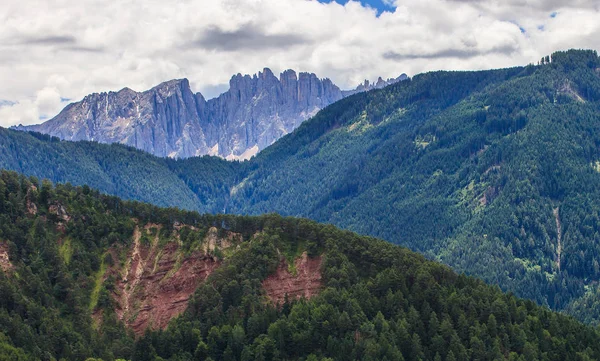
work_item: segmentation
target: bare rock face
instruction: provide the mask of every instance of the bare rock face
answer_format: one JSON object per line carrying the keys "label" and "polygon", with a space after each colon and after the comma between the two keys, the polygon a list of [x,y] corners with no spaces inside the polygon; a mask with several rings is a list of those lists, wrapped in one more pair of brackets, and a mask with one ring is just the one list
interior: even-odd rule
{"label": "bare rock face", "polygon": [[103,143],[123,143],[159,156],[182,157],[200,154],[208,150],[205,143],[199,117],[197,99],[190,89],[188,80],[182,79],[163,83],[147,91],[139,93],[127,88],[114,92],[94,94],[85,97],[82,101],[68,105],[58,116],[42,124],[28,127],[18,127],[17,129],[31,130],[52,135],[62,139],[75,141],[84,140],[97,141]]}
{"label": "bare rock face", "polygon": [[237,74],[230,80],[230,90],[215,99],[208,101],[204,117],[211,120],[206,129],[207,138],[211,140],[210,147],[215,150],[216,155],[229,159],[247,159],[268,146],[284,135],[290,133],[304,121],[326,106],[342,98],[341,90],[328,79],[321,80],[314,74],[300,73],[299,78],[293,70],[288,70],[281,74],[279,79],[266,67],[263,71],[252,77],[245,75]]}
{"label": "bare rock face", "polygon": [[64,206],[58,202],[53,203],[55,204],[50,205],[48,209],[50,213],[55,215],[61,220],[67,222],[71,220],[70,216],[67,212]]}
{"label": "bare rock face", "polygon": [[33,185],[31,185],[27,192],[26,202],[27,212],[29,215],[33,215],[33,216],[37,215],[38,211],[37,205],[33,202],[33,198],[32,194],[37,191],[37,187]]}
{"label": "bare rock face", "polygon": [[9,258],[9,252],[8,245],[4,242],[0,241],[0,268],[3,272],[7,274],[11,272],[12,271],[14,267]]}
{"label": "bare rock face", "polygon": [[72,141],[86,140],[104,143],[118,143],[125,144],[161,157],[182,158],[205,155],[219,156],[228,159],[248,159],[297,127],[324,107],[349,95],[387,85],[393,80],[380,81],[373,85],[366,83],[351,91],[343,92],[328,79],[319,79],[315,74],[307,73],[296,74],[294,70],[286,70],[278,78],[266,67],[262,72],[253,76],[237,74],[231,78],[229,90],[218,97],[207,101],[200,93],[193,94],[187,79],[171,80],[144,92],[136,92],[128,88],[113,92],[87,95],[82,101],[68,105],[59,115],[40,125],[14,127],[19,130],[36,131]]}
{"label": "bare rock face", "polygon": [[294,266],[295,274],[290,273],[287,263],[284,258],[278,267],[276,272],[263,281],[263,286],[270,301],[276,305],[281,305],[285,302],[286,296],[289,300],[303,298],[309,299],[318,294],[322,286],[322,276],[321,271],[322,257],[309,258],[305,251],[301,257],[295,260]]}

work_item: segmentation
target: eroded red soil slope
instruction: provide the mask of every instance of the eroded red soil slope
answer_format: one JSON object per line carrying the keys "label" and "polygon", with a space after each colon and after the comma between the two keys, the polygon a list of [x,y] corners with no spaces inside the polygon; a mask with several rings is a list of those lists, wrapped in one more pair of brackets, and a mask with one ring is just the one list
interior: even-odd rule
{"label": "eroded red soil slope", "polygon": [[[183,312],[187,307],[189,299],[201,283],[220,265],[219,261],[208,252],[208,247],[186,254],[181,249],[181,245],[178,237],[174,237],[166,243],[160,244],[159,235],[161,226],[150,224],[142,230],[136,228],[134,235],[134,241],[127,253],[124,263],[119,264],[119,250],[113,248],[110,252],[113,259],[113,266],[109,267],[105,275],[105,279],[111,276],[115,279],[113,297],[117,304],[116,314],[138,335],[142,334],[147,328],[156,329],[164,329],[170,320]],[[228,235],[228,239],[221,240],[216,237],[216,230],[210,229],[204,243],[214,246],[216,244],[224,249],[230,244],[232,235]],[[142,239],[142,232],[149,233],[150,230],[156,235],[150,241]]]}
{"label": "eroded red soil slope", "polygon": [[283,304],[286,296],[290,299],[299,298],[303,297],[307,299],[317,295],[322,286],[322,276],[321,271],[322,257],[309,258],[305,251],[300,258],[295,260],[295,275],[290,272],[287,262],[284,258],[279,265],[276,272],[263,281],[263,286],[270,300],[275,304]]}

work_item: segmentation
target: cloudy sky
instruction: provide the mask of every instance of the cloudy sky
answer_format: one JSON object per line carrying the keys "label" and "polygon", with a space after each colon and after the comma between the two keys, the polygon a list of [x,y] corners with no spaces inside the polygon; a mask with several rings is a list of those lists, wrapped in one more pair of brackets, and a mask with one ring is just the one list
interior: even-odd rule
{"label": "cloudy sky", "polygon": [[483,69],[528,64],[554,51],[575,48],[600,49],[600,1],[593,0],[364,0],[360,2],[340,0],[3,0],[0,9],[0,126],[37,123],[55,115],[70,101],[77,101],[88,93],[120,89],[127,86],[140,92],[168,79],[187,77],[195,90],[210,98],[225,90],[232,73],[253,73],[269,66],[276,74],[288,68],[313,72],[322,77],[329,77],[342,88],[354,87],[365,78],[388,77],[440,69]]}

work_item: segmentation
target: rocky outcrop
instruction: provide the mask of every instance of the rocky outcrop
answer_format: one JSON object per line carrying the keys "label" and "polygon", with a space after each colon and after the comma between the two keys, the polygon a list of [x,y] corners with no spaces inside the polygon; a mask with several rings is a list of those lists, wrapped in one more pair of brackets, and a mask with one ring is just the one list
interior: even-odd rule
{"label": "rocky outcrop", "polygon": [[321,271],[322,257],[309,258],[305,251],[300,258],[295,260],[292,272],[285,259],[282,260],[278,267],[276,272],[263,281],[263,286],[270,301],[276,305],[281,305],[284,303],[287,295],[288,300],[303,298],[309,299],[318,294],[322,286],[322,276]]}
{"label": "rocky outcrop", "polygon": [[9,258],[9,253],[8,244],[4,242],[0,241],[0,268],[4,273],[8,273],[12,271],[14,267]]}
{"label": "rocky outcrop", "polygon": [[122,143],[162,157],[181,158],[204,155],[214,155],[229,159],[248,159],[294,129],[321,109],[345,96],[385,85],[383,80],[373,85],[366,83],[349,92],[343,92],[328,79],[320,79],[314,74],[286,70],[278,78],[266,67],[262,72],[253,76],[237,74],[231,78],[229,90],[218,97],[207,101],[200,93],[193,94],[187,79],[173,80],[161,84],[145,92],[136,92],[128,88],[115,92],[91,94],[79,102],[70,104],[57,116],[40,125],[14,127],[19,130],[35,131],[74,141],[85,140],[107,143]]}
{"label": "rocky outcrop", "polygon": [[53,214],[57,216],[59,220],[61,220],[65,222],[69,222],[71,219],[71,217],[67,212],[65,208],[61,203],[57,202],[54,202],[56,203],[50,205],[48,209],[49,213]]}
{"label": "rocky outcrop", "polygon": [[37,215],[38,211],[37,205],[33,202],[34,198],[33,193],[37,191],[37,187],[33,185],[31,185],[27,191],[26,202],[27,213],[33,216]]}

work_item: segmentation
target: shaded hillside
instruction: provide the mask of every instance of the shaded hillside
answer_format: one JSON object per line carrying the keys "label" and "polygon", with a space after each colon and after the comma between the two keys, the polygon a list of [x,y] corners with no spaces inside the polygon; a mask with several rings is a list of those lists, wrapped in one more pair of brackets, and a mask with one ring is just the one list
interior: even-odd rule
{"label": "shaded hillside", "polygon": [[[77,185],[86,185],[124,198],[149,202],[162,206],[175,206],[186,209],[199,209],[204,202],[200,202],[196,194],[175,174],[171,173],[167,161],[122,145],[107,145],[90,142],[66,142],[50,136],[33,133],[26,133],[0,128],[0,168],[9,169],[37,177],[50,179],[54,182],[67,182]],[[225,173],[232,167],[232,163],[214,160],[210,163],[215,165],[215,170],[209,173],[220,175],[218,169]]]}
{"label": "shaded hillside", "polygon": [[398,246],[303,219],[284,218],[274,215],[256,217],[212,216],[121,201],[85,187],[57,186],[1,171],[0,184],[0,359],[13,360],[55,359],[82,360],[92,356],[104,359],[165,360],[329,360],[590,360],[600,358],[600,334],[595,329],[484,284]]}
{"label": "shaded hillside", "polygon": [[[183,183],[199,199],[181,207],[217,213],[256,214],[274,212],[285,215],[306,217],[403,245],[484,280],[558,310],[567,310],[590,322],[597,322],[600,317],[594,296],[598,293],[600,241],[600,128],[600,64],[597,54],[591,51],[570,51],[553,54],[551,63],[510,69],[473,72],[432,72],[382,89],[354,95],[333,104],[248,162],[230,163],[207,157],[161,163],[164,177],[178,177],[169,186]],[[82,185],[80,172],[57,179],[53,170],[63,165],[59,159],[51,168],[35,156],[23,157],[21,142],[13,142],[5,151],[1,166],[61,181],[77,180]],[[154,181],[125,168],[114,181],[125,180],[130,189],[111,189],[110,183],[97,185],[101,191],[160,204],[178,204],[179,200],[164,193],[155,198],[139,189]],[[36,145],[52,154],[53,143],[39,141]],[[19,165],[26,158],[35,174]],[[70,143],[67,147],[84,148],[88,144]],[[94,145],[100,154],[112,148]],[[9,139],[16,137],[15,132],[5,131]]]}

